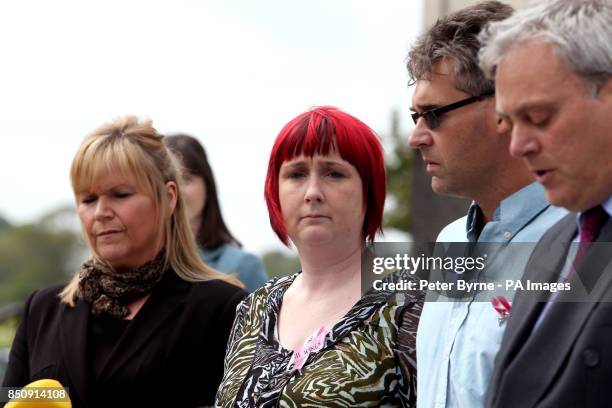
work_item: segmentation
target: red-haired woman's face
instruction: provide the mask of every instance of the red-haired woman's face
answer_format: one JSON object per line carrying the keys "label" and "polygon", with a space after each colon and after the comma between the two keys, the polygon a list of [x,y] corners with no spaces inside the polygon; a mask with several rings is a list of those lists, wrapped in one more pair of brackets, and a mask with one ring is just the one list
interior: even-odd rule
{"label": "red-haired woman's face", "polygon": [[285,227],[289,237],[297,247],[301,245],[352,245],[363,241],[362,233],[365,211],[363,202],[362,179],[354,166],[340,157],[337,153],[333,152],[327,156],[316,155],[312,157],[298,156],[282,164],[279,173],[279,199]]}

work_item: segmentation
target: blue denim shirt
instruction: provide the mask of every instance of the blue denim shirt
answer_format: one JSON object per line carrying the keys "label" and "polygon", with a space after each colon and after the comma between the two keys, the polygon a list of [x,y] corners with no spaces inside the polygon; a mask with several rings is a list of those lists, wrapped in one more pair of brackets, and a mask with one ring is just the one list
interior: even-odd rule
{"label": "blue denim shirt", "polygon": [[[460,407],[473,408],[483,406],[486,392],[494,366],[494,360],[500,346],[505,326],[498,323],[498,314],[489,302],[461,301],[425,302],[418,328],[417,339],[417,407]],[[546,230],[567,214],[566,210],[551,206],[547,203],[542,185],[533,183],[507,197],[494,212],[492,219],[485,225],[477,239],[478,242],[537,242]],[[437,242],[461,242],[476,241],[476,228],[480,208],[473,202],[467,216],[450,224],[439,234]],[[529,256],[527,255],[507,266],[522,275]]]}
{"label": "blue denim shirt", "polygon": [[258,257],[239,248],[233,245],[228,244],[224,244],[214,249],[201,249],[201,257],[207,265],[217,270],[227,274],[234,274],[245,286],[245,291],[251,293],[264,285],[268,279],[264,266]]}

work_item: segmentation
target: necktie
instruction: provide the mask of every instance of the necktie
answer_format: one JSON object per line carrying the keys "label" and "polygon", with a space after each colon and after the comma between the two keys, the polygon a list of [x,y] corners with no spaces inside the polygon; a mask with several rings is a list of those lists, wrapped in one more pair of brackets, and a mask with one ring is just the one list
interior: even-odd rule
{"label": "necktie", "polygon": [[[608,215],[601,205],[599,205],[583,213],[580,220],[579,237],[579,245],[577,253],[567,275],[563,280],[565,282],[569,281],[575,271],[578,267],[584,256],[590,248],[592,243],[595,241],[607,219]],[[537,329],[544,317],[555,300],[557,292],[551,296],[547,302],[543,305],[538,317],[534,322],[534,327],[533,332]]]}
{"label": "necktie", "polygon": [[607,220],[609,216],[602,206],[600,205],[592,208],[583,213],[581,220],[579,234],[579,245],[577,253],[573,263],[573,267],[567,279],[569,279],[574,271],[578,268],[584,256],[591,246],[592,243],[596,240],[600,230]]}

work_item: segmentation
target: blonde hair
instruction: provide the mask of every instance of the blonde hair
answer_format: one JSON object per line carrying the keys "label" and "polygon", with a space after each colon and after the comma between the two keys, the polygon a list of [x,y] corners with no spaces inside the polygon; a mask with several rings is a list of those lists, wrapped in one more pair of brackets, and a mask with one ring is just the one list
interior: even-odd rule
{"label": "blonde hair", "polygon": [[[125,116],[98,128],[83,141],[72,162],[70,173],[72,186],[75,197],[80,193],[88,190],[101,175],[117,173],[133,178],[142,191],[153,199],[157,214],[158,230],[164,241],[165,255],[165,267],[170,266],[181,279],[190,282],[196,282],[216,279],[226,281],[238,286],[244,287],[235,277],[221,273],[205,265],[199,255],[197,246],[188,221],[180,189],[182,182],[179,167],[163,142],[163,137],[152,125],[151,120],[141,120],[134,116]],[[75,298],[78,294],[78,272],[60,294],[62,303],[74,306]],[[170,181],[176,182],[178,195],[176,205],[173,212],[167,216],[165,209],[169,208],[166,183]],[[104,262],[89,244],[93,260]]]}

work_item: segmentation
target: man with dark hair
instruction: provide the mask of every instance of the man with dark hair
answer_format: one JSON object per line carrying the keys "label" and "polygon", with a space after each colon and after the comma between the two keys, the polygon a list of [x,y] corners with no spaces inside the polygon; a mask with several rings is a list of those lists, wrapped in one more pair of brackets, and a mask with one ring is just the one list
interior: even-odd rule
{"label": "man with dark hair", "polygon": [[[435,25],[418,39],[408,56],[407,68],[415,88],[412,105],[415,127],[409,139],[410,146],[419,150],[432,178],[432,188],[436,193],[464,197],[474,200],[467,215],[445,227],[438,237],[437,242],[498,242],[504,249],[510,242],[536,242],[547,229],[565,214],[564,210],[552,207],[546,202],[544,191],[521,161],[509,154],[510,134],[504,131],[506,124],[497,117],[495,110],[494,82],[486,78],[478,65],[479,33],[487,23],[508,18],[512,13],[512,7],[496,1],[488,1],[461,10],[437,21]],[[498,322],[498,314],[490,302],[478,302],[473,295],[466,299],[426,302],[419,325],[417,337],[417,406],[422,407],[477,407],[482,405],[505,326]],[[519,279],[529,254],[508,265]]]}
{"label": "man with dark hair", "polygon": [[526,162],[528,168],[544,187],[549,202],[572,211],[542,237],[526,267],[524,280],[568,285],[571,289],[531,299],[528,292],[517,293],[513,310],[496,362],[487,397],[488,407],[598,407],[611,405],[609,386],[612,375],[612,248],[612,220],[612,60],[612,3],[608,0],[553,0],[534,3],[506,21],[493,24],[482,36],[481,65],[486,73],[495,77],[497,85],[497,111],[511,129],[510,153]]}

